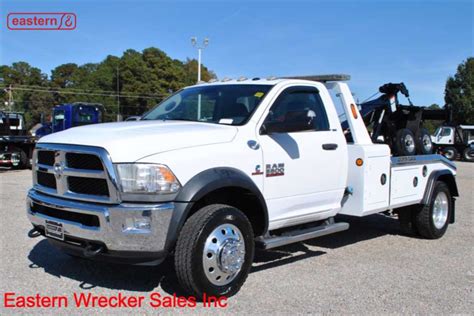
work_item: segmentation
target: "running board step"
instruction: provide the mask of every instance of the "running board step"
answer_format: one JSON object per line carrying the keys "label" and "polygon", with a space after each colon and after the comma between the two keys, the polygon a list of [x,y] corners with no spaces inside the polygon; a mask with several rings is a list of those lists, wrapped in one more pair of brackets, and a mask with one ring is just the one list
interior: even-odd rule
{"label": "running board step", "polygon": [[256,239],[257,247],[264,249],[270,249],[293,243],[294,243],[314,238],[335,233],[349,229],[349,224],[344,222],[339,222],[337,223],[327,224],[320,226],[286,233],[285,235],[273,237],[264,238]]}

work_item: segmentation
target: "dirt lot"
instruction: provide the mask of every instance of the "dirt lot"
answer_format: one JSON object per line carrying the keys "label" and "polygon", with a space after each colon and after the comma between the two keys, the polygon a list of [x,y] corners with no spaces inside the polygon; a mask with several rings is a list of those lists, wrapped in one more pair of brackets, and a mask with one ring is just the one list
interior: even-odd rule
{"label": "dirt lot", "polygon": [[[461,196],[457,201],[456,221],[441,240],[425,240],[401,235],[397,220],[383,215],[376,215],[365,218],[344,218],[352,225],[348,231],[281,248],[268,252],[258,252],[252,272],[240,293],[228,300],[228,306],[218,312],[246,314],[333,313],[355,313],[359,314],[394,313],[440,314],[453,313],[470,314],[474,309],[473,287],[474,283],[474,218],[473,214],[474,164],[459,162],[457,179]],[[147,304],[140,310],[128,308],[114,309],[87,308],[77,309],[73,305],[73,294],[87,293],[110,296],[121,294],[147,297],[155,291],[166,297],[181,292],[171,265],[166,263],[158,267],[144,267],[103,264],[71,258],[57,251],[44,238],[30,239],[25,235],[31,226],[25,215],[25,195],[31,184],[31,171],[0,171],[0,239],[1,245],[0,268],[0,314],[15,313],[69,314],[112,313],[129,314],[177,311],[170,309],[153,309]],[[69,299],[69,307],[54,310],[36,309],[3,309],[5,292],[15,292],[19,295],[66,295]],[[211,312],[198,304],[198,308],[181,308],[180,312]]]}

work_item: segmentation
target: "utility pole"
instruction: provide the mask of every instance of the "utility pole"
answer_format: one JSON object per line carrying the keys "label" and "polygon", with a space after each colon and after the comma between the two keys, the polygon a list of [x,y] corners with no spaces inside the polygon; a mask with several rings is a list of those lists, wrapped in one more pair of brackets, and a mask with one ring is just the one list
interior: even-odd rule
{"label": "utility pole", "polygon": [[119,80],[119,65],[117,65],[116,70],[116,82],[117,100],[117,110],[118,108],[117,117],[117,122],[121,121],[120,105],[120,101]]}
{"label": "utility pole", "polygon": [[[205,37],[201,45],[199,45],[196,37],[191,37],[191,42],[193,47],[197,48],[198,52],[198,68],[197,83],[201,83],[201,56],[202,50],[208,46],[209,40],[206,36],[206,39]],[[200,95],[199,93],[198,98],[197,119],[200,120],[201,118],[201,93]]]}
{"label": "utility pole", "polygon": [[10,83],[8,90],[9,99],[8,104],[9,111],[12,111],[13,101],[12,86]]}
{"label": "utility pole", "polygon": [[198,51],[198,73],[197,82],[199,83],[201,80],[201,58],[202,50],[207,47],[209,43],[209,39],[207,37],[205,38],[200,46],[198,43],[197,37],[192,37],[191,40],[192,46],[196,48]]}

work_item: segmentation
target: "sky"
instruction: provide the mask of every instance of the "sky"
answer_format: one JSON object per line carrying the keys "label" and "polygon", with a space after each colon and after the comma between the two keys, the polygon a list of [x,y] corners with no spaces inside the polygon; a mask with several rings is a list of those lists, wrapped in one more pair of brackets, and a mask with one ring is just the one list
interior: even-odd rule
{"label": "sky", "polygon": [[[194,35],[200,40],[207,36],[210,44],[203,52],[203,63],[220,77],[257,77],[344,73],[351,74],[350,87],[361,102],[377,91],[378,87],[387,82],[405,82],[416,105],[427,106],[433,103],[444,105],[444,86],[447,78],[455,73],[458,64],[474,54],[473,35],[474,0],[382,1],[367,0],[299,1],[282,0],[200,1],[104,0],[0,0],[0,64],[10,64],[17,61],[26,61],[49,75],[52,69],[60,64],[72,62],[79,64],[102,61],[108,55],[121,56],[126,49],[142,50],[150,46],[158,47],[175,59],[197,58],[197,51],[192,47],[190,39]],[[7,15],[13,12],[74,12],[77,17],[77,28],[72,31],[13,31],[6,28]]]}

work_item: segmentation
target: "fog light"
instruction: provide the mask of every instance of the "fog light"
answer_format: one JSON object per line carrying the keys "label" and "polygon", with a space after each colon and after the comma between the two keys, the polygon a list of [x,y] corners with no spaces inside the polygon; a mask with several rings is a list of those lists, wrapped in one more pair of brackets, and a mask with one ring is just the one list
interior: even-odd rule
{"label": "fog light", "polygon": [[130,233],[149,233],[151,230],[151,218],[141,217],[143,218],[127,218],[124,225],[123,226],[123,232]]}

